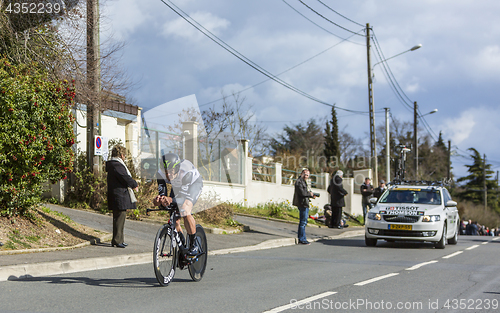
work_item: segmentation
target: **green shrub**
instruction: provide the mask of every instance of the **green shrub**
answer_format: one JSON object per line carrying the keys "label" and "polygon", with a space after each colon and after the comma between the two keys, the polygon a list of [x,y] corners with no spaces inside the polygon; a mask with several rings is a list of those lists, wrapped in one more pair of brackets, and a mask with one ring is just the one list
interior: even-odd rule
{"label": "green shrub", "polygon": [[107,212],[107,188],[106,175],[104,171],[99,174],[95,175],[92,170],[87,164],[86,159],[86,154],[81,151],[79,151],[73,165],[74,171],[71,178],[72,186],[65,199],[65,204],[72,207],[87,209],[91,208],[95,210],[103,213]]}
{"label": "green shrub", "polygon": [[41,184],[48,181],[53,182],[67,177],[67,173],[72,171],[73,152],[71,147],[74,143],[73,123],[74,118],[70,110],[75,95],[74,86],[66,81],[55,82],[47,80],[47,73],[35,64],[27,64],[11,65],[6,58],[0,57],[0,214],[6,216],[18,214],[24,215],[27,211],[40,201],[42,190]]}

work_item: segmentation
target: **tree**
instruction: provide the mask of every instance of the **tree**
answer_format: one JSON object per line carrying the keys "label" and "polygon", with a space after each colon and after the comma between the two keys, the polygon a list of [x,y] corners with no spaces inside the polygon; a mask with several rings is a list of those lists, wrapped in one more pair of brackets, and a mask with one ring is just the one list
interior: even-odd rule
{"label": "tree", "polygon": [[340,159],[340,147],[338,126],[337,117],[336,111],[334,106],[332,106],[331,116],[331,120],[326,122],[325,133],[325,144],[324,153],[326,158],[329,162],[333,160],[338,162]]}
{"label": "tree", "polygon": [[498,187],[497,182],[492,177],[494,171],[491,170],[491,164],[485,164],[485,160],[481,156],[479,152],[474,148],[467,149],[473,153],[469,156],[473,159],[473,164],[465,166],[468,168],[469,175],[462,177],[457,180],[458,183],[465,182],[463,186],[464,190],[458,193],[461,199],[471,201],[475,203],[484,203],[484,191],[485,179],[486,181],[486,188],[488,191],[488,198],[487,200],[490,205],[496,209],[498,208],[498,205],[495,193]]}
{"label": "tree", "polygon": [[[101,103],[105,103],[113,93],[122,95],[132,84],[129,78],[121,69],[119,62],[119,53],[125,44],[109,38],[101,38],[101,52],[99,56],[101,90],[109,92],[102,92],[98,100],[94,92],[88,88],[86,67],[87,63],[86,30],[87,32],[86,1],[70,0],[65,1],[55,0],[49,2],[61,4],[61,10],[56,10],[51,14],[17,14],[7,11],[8,5],[20,1],[0,1],[0,54],[6,57],[11,64],[35,64],[44,70],[48,78],[53,81],[67,79],[75,82],[76,106],[100,100]],[[102,106],[99,111],[104,111],[108,108]]]}
{"label": "tree", "polygon": [[340,157],[339,161],[336,165],[331,163],[328,165],[333,168],[333,167],[337,167],[347,173],[352,170],[363,169],[369,167],[369,151],[363,147],[363,143],[361,139],[357,139],[344,130],[340,131],[339,139]]}
{"label": "tree", "polygon": [[39,202],[42,191],[42,183],[66,178],[67,173],[72,171],[73,152],[71,147],[74,143],[73,123],[74,119],[70,110],[75,94],[74,86],[69,81],[51,81],[46,79],[48,73],[37,64],[21,65],[11,65],[7,58],[1,58],[0,63],[0,211],[1,215],[25,214],[29,211],[30,207]]}
{"label": "tree", "polygon": [[275,160],[283,164],[283,168],[295,171],[301,167],[308,167],[313,173],[321,170],[321,168],[326,166],[326,159],[324,155],[324,149],[325,135],[321,128],[314,119],[310,119],[305,125],[301,123],[290,126],[285,126],[282,134],[278,135],[270,141],[269,148],[271,155],[275,157]]}

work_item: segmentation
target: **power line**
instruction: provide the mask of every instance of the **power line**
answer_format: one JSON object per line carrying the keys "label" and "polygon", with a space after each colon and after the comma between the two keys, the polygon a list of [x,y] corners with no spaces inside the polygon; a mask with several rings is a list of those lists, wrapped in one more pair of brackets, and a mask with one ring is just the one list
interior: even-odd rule
{"label": "power line", "polygon": [[[399,99],[409,111],[413,111],[415,109],[404,99],[406,98],[410,103],[414,103],[406,94],[401,87],[397,81],[388,63],[382,61],[385,60],[385,56],[384,56],[379,43],[373,29],[372,29],[375,45],[374,45],[381,61],[384,69],[384,74],[390,83],[391,86],[397,95]],[[433,140],[437,141],[438,137],[431,127],[427,122],[420,111],[419,109],[416,116],[422,120],[422,124]]]}
{"label": "power line", "polygon": [[336,26],[344,30],[360,36],[364,36],[357,33],[342,26],[330,20],[318,12],[316,11],[301,0],[297,0],[300,2],[305,6],[318,15],[327,21]]}
{"label": "power line", "polygon": [[[326,49],[307,59],[299,63],[284,71],[277,74],[276,76],[279,76],[298,67],[328,51],[344,42],[345,41],[349,38],[353,37],[355,35],[352,35],[346,39],[344,39],[341,41]],[[236,92],[238,94],[253,88],[271,80],[271,78],[262,81],[258,83],[246,88]],[[225,98],[219,98],[219,99],[211,101],[207,103],[198,106],[200,107],[217,102],[224,99]]]}
{"label": "power line", "polygon": [[332,11],[338,15],[344,18],[349,21],[363,27],[366,25],[363,25],[350,19],[345,16],[334,10],[330,7],[321,1],[320,0],[316,0]]}
{"label": "power line", "polygon": [[[335,47],[339,45],[345,41],[349,38],[353,37],[355,35],[351,35],[351,36],[335,44],[324,50],[305,60],[291,67],[286,70],[279,73],[275,76],[279,76],[296,68],[317,57],[325,53]],[[239,94],[251,89],[264,83],[273,80],[270,78],[264,80],[249,87],[243,89],[236,92],[236,94]],[[224,97],[213,100],[200,105],[197,107],[203,107],[207,105],[212,104],[225,99],[225,97]],[[178,111],[176,112],[175,112],[159,116],[158,117],[168,116],[180,113],[183,111]]]}
{"label": "power line", "polygon": [[[396,80],[387,62],[382,62],[386,59],[382,51],[379,43],[377,39],[373,30],[372,28],[374,46],[375,46],[378,55],[382,63],[383,69],[384,67],[384,72],[389,81],[397,95],[403,104],[407,106],[410,110],[411,111],[413,110],[412,106],[408,104],[402,95],[402,93],[405,94],[404,93],[399,85]],[[406,94],[405,95],[408,98]],[[410,102],[412,102],[411,99]]]}
{"label": "power line", "polygon": [[[307,17],[292,6],[284,0],[282,0],[282,1],[297,13],[306,19],[310,22],[326,32],[338,38],[352,43],[355,44],[364,46],[364,44],[363,43],[359,43],[348,40],[346,40],[350,38],[355,35],[352,35],[352,36],[345,39],[335,34],[324,28]],[[364,27],[363,25],[360,26]],[[363,29],[364,31],[364,28]]]}
{"label": "power line", "polygon": [[254,69],[283,86],[309,99],[322,104],[349,112],[363,114],[368,114],[368,112],[352,110],[339,107],[326,102],[319,99],[291,85],[277,77],[243,55],[212,33],[182,10],[171,1],[167,0],[170,4],[169,4],[163,0],[159,0],[163,3],[178,15],[210,39],[227,51]]}

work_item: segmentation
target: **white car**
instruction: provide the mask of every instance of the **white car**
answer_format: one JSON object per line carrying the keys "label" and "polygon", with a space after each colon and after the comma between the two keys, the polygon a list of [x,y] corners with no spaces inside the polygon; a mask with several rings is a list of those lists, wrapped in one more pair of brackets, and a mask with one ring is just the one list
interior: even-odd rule
{"label": "white car", "polygon": [[367,246],[376,246],[378,239],[383,239],[389,242],[398,241],[412,241],[433,242],[436,248],[444,249],[447,244],[456,244],[458,240],[459,226],[459,216],[456,202],[452,200],[450,195],[445,187],[438,185],[401,185],[390,186],[379,199],[373,198],[369,201],[376,205],[367,213],[365,224],[365,242]]}

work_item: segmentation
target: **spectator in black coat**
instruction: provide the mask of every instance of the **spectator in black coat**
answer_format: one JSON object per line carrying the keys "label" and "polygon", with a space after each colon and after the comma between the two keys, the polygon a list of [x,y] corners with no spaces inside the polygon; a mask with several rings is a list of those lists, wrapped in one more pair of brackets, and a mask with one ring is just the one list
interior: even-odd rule
{"label": "spectator in black coat", "polygon": [[369,200],[372,196],[374,191],[374,189],[371,183],[371,179],[369,177],[365,177],[365,181],[360,187],[360,191],[362,195],[362,199],[363,217],[365,221],[367,212],[371,209],[371,204]]}
{"label": "spectator in black coat", "polygon": [[345,205],[344,197],[349,193],[343,188],[342,182],[343,178],[343,172],[340,170],[338,170],[331,180],[328,189],[331,199],[332,215],[330,228],[336,227],[337,228],[343,228],[342,224],[341,226],[342,209]]}
{"label": "spectator in black coat", "polygon": [[470,220],[468,220],[468,224],[466,226],[466,235],[472,235],[472,221]]}
{"label": "spectator in black coat", "polygon": [[129,171],[124,162],[126,150],[123,146],[117,145],[112,150],[110,160],[106,162],[107,181],[108,193],[108,208],[113,211],[113,237],[111,243],[115,247],[124,248],[128,245],[124,241],[124,236],[123,232],[127,209],[135,209],[136,207],[135,201],[137,201],[132,190],[138,191],[138,184],[131,176]]}
{"label": "spectator in black coat", "polygon": [[385,191],[386,189],[385,181],[383,180],[381,180],[379,184],[379,187],[375,188],[374,192],[373,193],[373,197],[376,197],[378,200]]}

